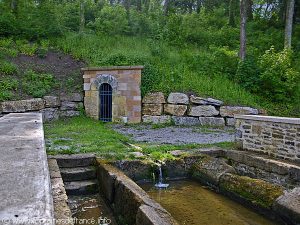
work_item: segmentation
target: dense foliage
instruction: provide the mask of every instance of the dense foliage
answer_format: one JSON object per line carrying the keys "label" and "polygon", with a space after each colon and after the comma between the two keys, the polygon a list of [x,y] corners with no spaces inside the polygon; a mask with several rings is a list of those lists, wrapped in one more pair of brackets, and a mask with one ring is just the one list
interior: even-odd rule
{"label": "dense foliage", "polygon": [[[210,96],[223,99],[230,104],[241,104],[267,108],[273,113],[287,115],[300,115],[300,27],[298,23],[300,18],[300,2],[296,0],[293,33],[292,50],[284,50],[285,0],[275,0],[271,1],[259,0],[250,1],[247,29],[247,57],[243,62],[238,59],[239,41],[239,1],[235,0],[176,0],[172,1],[150,0],[39,0],[0,0],[0,36],[4,39],[0,41],[1,52],[0,57],[0,84],[6,83],[5,76],[18,72],[15,65],[6,60],[10,57],[15,57],[20,54],[45,56],[49,42],[66,53],[72,54],[75,58],[84,60],[92,66],[141,64],[145,65],[142,90],[144,94],[150,91],[163,91],[167,93],[176,90]],[[11,89],[16,89],[15,85],[8,86],[4,93],[9,93]],[[10,96],[1,92],[0,96]],[[36,96],[44,94],[36,92]],[[46,77],[43,81],[48,82]]]}

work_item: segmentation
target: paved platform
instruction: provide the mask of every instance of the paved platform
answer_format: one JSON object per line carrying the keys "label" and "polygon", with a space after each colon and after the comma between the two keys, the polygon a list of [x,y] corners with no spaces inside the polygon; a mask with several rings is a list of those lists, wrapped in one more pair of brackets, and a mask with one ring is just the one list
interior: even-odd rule
{"label": "paved platform", "polygon": [[49,172],[45,148],[42,115],[38,113],[23,113],[19,114],[10,114],[0,118],[0,224],[45,224],[50,225],[54,224],[53,219],[53,202],[51,193]]}

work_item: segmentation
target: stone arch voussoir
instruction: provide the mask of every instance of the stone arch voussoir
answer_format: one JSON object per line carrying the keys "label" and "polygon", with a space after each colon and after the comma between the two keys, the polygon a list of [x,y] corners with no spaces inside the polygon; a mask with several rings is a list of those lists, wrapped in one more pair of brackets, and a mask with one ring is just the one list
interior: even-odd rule
{"label": "stone arch voussoir", "polygon": [[91,88],[91,90],[99,90],[99,89],[101,85],[101,84],[106,83],[110,84],[112,88],[113,91],[116,91],[117,89],[118,84],[117,80],[113,75],[107,74],[100,74],[99,76],[98,74],[96,78],[93,83],[92,81]]}

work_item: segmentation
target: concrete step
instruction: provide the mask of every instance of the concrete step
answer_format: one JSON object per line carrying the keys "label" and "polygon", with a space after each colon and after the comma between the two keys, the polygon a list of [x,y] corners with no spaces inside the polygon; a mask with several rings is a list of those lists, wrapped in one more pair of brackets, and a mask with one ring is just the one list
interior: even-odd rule
{"label": "concrete step", "polygon": [[67,168],[62,168],[60,169],[61,175],[64,181],[64,182],[79,181],[95,179],[96,177],[96,171],[95,167],[91,166],[87,167],[83,167]]}
{"label": "concrete step", "polygon": [[95,164],[95,155],[93,154],[75,154],[73,155],[59,155],[51,156],[48,158],[53,158],[57,160],[58,166],[61,168],[67,168],[82,167],[86,167],[91,166]]}
{"label": "concrete step", "polygon": [[67,182],[63,183],[65,184],[66,193],[69,195],[81,195],[90,194],[94,194],[98,192],[98,185],[96,180],[86,180],[84,181],[79,181]]}

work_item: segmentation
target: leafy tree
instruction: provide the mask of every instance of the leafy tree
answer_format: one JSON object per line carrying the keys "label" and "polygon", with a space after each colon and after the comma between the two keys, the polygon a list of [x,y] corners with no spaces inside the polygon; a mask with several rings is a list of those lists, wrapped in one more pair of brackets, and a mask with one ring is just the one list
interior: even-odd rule
{"label": "leafy tree", "polygon": [[123,34],[127,32],[128,30],[128,22],[126,10],[123,6],[119,5],[113,6],[109,6],[107,5],[101,10],[95,20],[94,25],[97,32],[113,35],[118,34]]}

